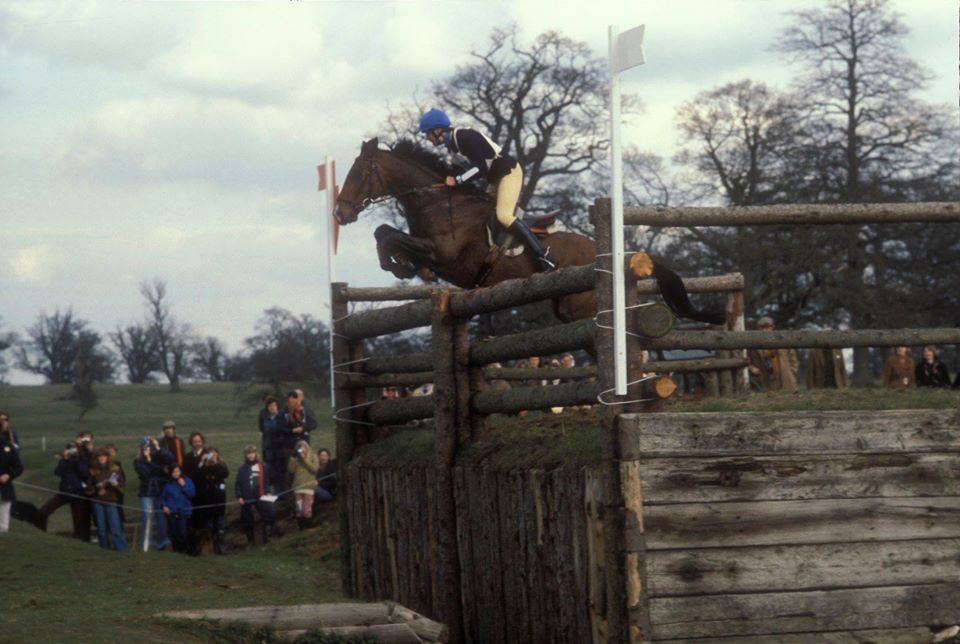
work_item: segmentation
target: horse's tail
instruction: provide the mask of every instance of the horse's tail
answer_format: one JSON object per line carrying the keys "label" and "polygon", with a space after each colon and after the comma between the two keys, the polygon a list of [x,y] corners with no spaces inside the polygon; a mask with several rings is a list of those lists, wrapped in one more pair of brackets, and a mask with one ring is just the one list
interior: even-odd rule
{"label": "horse's tail", "polygon": [[653,263],[653,274],[657,282],[658,288],[665,302],[674,314],[680,317],[715,325],[724,325],[726,320],[724,315],[696,309],[689,300],[687,291],[680,276],[655,259]]}

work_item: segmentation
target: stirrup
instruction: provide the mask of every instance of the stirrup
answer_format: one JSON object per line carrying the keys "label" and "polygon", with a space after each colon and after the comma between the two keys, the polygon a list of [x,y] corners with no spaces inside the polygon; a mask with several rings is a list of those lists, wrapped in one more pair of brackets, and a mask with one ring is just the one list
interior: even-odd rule
{"label": "stirrup", "polygon": [[540,266],[541,272],[551,272],[556,270],[557,266],[550,253],[550,248],[547,247],[543,255],[537,257],[537,259]]}

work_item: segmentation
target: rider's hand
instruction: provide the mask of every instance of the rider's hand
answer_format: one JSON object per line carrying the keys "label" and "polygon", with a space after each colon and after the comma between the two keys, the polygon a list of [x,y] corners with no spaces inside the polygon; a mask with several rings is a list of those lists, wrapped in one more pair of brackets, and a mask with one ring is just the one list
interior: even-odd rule
{"label": "rider's hand", "polygon": [[445,180],[445,184],[449,187],[453,187],[456,185],[456,181],[455,177],[451,176],[447,176]]}

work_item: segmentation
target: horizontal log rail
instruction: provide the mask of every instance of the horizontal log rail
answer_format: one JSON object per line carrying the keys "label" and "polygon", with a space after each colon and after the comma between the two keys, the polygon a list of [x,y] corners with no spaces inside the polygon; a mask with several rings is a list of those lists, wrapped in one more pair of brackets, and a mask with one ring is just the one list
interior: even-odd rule
{"label": "horizontal log rail", "polygon": [[624,225],[641,225],[663,227],[776,225],[811,225],[842,224],[855,225],[885,223],[960,223],[960,202],[926,202],[928,203],[867,204],[796,204],[732,207],[624,207]]}
{"label": "horizontal log rail", "polygon": [[345,299],[350,302],[365,301],[377,302],[382,301],[397,301],[430,299],[432,293],[439,290],[456,291],[462,290],[457,287],[446,285],[415,285],[413,286],[378,287],[348,287],[345,291]]}
{"label": "horizontal log rail", "polygon": [[592,319],[587,319],[509,335],[471,344],[469,352],[470,365],[485,365],[496,362],[526,358],[532,356],[548,355],[580,349],[589,349],[593,347],[595,323]]}
{"label": "horizontal log rail", "polygon": [[[594,268],[592,264],[561,269],[550,273],[539,273],[525,279],[508,280],[488,288],[473,290],[451,291],[449,306],[452,315],[462,318],[571,294],[592,290],[594,281]],[[432,304],[429,300],[419,300],[402,305],[358,312],[344,319],[341,326],[341,333],[352,340],[378,336],[430,325],[431,320]]]}
{"label": "horizontal log rail", "polygon": [[[744,289],[744,276],[738,272],[737,273],[714,276],[684,278],[683,283],[688,293],[709,293],[738,291]],[[642,295],[654,295],[659,293],[656,281],[651,278],[638,280],[636,284],[638,293]]]}
{"label": "horizontal log rail", "polygon": [[941,328],[937,329],[881,329],[834,331],[802,330],[752,331],[718,331],[672,332],[660,338],[645,340],[644,347],[650,350],[685,349],[720,350],[798,348],[828,348],[914,346],[928,344],[960,344],[960,328]]}
{"label": "horizontal log rail", "polygon": [[434,378],[434,371],[422,371],[424,372],[401,373],[387,373],[375,375],[370,375],[363,373],[352,373],[344,375],[344,386],[353,388],[370,387],[409,386],[414,387],[433,382]]}
{"label": "horizontal log rail", "polygon": [[378,401],[369,406],[365,421],[378,425],[390,425],[403,424],[415,420],[433,418],[435,409],[435,403],[433,395],[411,397]]}
{"label": "horizontal log rail", "polygon": [[433,370],[432,352],[420,352],[411,354],[394,356],[373,356],[353,366],[355,371],[373,375],[400,373],[411,373],[424,372]]}

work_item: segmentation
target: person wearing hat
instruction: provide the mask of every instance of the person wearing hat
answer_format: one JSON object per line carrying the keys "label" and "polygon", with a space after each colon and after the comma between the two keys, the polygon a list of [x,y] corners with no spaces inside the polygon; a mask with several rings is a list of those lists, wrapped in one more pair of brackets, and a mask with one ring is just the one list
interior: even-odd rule
{"label": "person wearing hat", "polygon": [[262,522],[262,538],[264,544],[268,543],[275,518],[273,503],[262,498],[270,492],[269,467],[259,460],[256,446],[251,444],[246,446],[244,450],[244,462],[237,471],[235,482],[235,495],[241,507],[241,520],[245,530],[248,546],[254,545],[255,541],[254,536],[255,524],[254,509],[259,514]]}
{"label": "person wearing hat", "polygon": [[[795,349],[763,349],[753,350],[748,353],[750,362],[749,369],[751,388],[758,391],[780,390],[794,392],[798,391],[797,376],[799,363]],[[768,316],[762,316],[757,323],[758,330],[771,333],[774,329],[774,320]]]}
{"label": "person wearing hat", "polygon": [[428,141],[437,146],[445,146],[450,152],[464,156],[469,160],[470,167],[459,175],[446,177],[445,184],[450,188],[479,179],[486,179],[489,192],[495,195],[497,220],[507,230],[522,240],[534,255],[540,270],[546,272],[554,270],[556,266],[548,248],[544,248],[535,234],[522,220],[516,218],[515,213],[522,185],[523,175],[520,165],[514,157],[503,152],[500,146],[478,131],[468,128],[453,128],[448,114],[437,108],[432,108],[421,116],[418,130],[425,135]]}
{"label": "person wearing hat", "polygon": [[184,463],[184,457],[187,451],[181,438],[176,435],[176,423],[172,420],[166,420],[162,427],[163,433],[163,437],[160,441],[160,446],[170,452],[174,457],[174,461],[178,466],[183,467]]}

